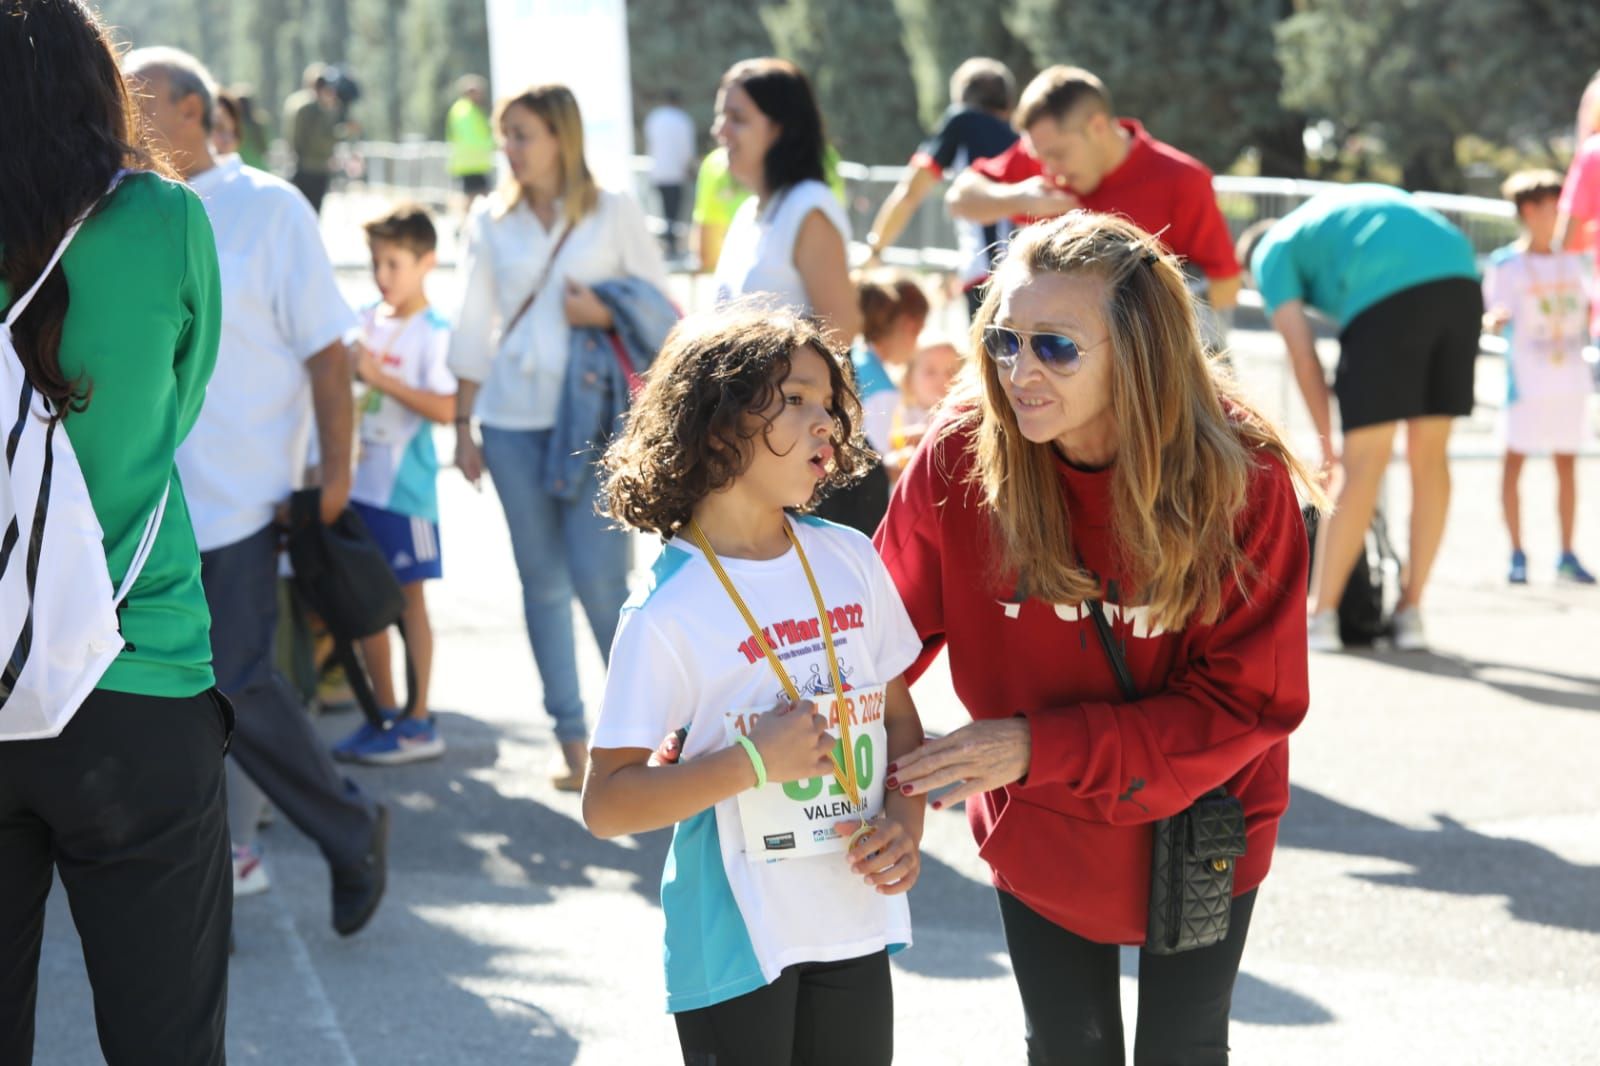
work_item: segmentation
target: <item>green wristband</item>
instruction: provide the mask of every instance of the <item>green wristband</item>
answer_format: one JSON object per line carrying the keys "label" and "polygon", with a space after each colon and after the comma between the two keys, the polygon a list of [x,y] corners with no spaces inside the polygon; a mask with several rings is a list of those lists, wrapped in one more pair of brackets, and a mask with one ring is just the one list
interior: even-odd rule
{"label": "green wristband", "polygon": [[767,783],[767,773],[762,759],[755,745],[747,736],[740,735],[736,737],[737,743],[745,750],[755,770],[757,779],[756,789],[764,788]]}

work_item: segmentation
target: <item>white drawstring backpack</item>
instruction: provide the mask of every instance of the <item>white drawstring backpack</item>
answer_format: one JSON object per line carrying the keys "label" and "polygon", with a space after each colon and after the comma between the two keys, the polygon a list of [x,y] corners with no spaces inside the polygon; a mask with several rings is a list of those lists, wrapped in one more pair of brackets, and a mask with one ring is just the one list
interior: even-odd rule
{"label": "white drawstring backpack", "polygon": [[130,566],[119,588],[111,584],[101,529],[72,446],[51,406],[30,384],[12,338],[12,329],[83,224],[82,219],[70,229],[33,286],[14,303],[0,328],[0,432],[4,433],[5,465],[0,481],[0,664],[0,742],[57,737],[124,647],[117,613],[147,560],[168,502],[165,490],[146,524]]}

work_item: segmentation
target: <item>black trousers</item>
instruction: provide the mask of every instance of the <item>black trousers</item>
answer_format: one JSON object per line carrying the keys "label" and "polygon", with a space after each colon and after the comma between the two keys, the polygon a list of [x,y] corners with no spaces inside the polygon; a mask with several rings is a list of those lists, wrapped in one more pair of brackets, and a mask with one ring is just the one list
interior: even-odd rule
{"label": "black trousers", "polygon": [[232,887],[222,758],[231,726],[231,710],[212,692],[189,698],[161,698],[97,691],[88,698],[58,738],[0,744],[0,1064],[24,1066],[32,1061],[38,970],[52,868],[61,877],[80,938],[93,995],[100,1044],[108,1066],[210,1066],[223,1063]]}
{"label": "black trousers", "polygon": [[291,182],[308,200],[316,213],[320,215],[323,201],[329,190],[331,178],[330,174],[304,171],[297,168],[291,178]]}
{"label": "black trousers", "polygon": [[202,581],[211,616],[211,641],[217,685],[237,707],[238,726],[231,757],[286,818],[314,841],[333,867],[359,864],[370,849],[378,811],[375,802],[341,774],[309,718],[301,709],[291,685],[275,668],[273,649],[277,622],[277,532],[270,525],[241,541],[201,554]]}
{"label": "black trousers", "polygon": [[678,228],[685,186],[679,182],[672,184],[661,184],[656,186],[661,202],[663,218],[666,224],[665,243],[669,255],[675,254],[678,246]]}
{"label": "black trousers", "polygon": [[[1058,926],[1005,892],[999,892],[1000,913],[1027,1020],[1028,1066],[1125,1066],[1120,994],[1120,947],[1086,940]],[[1232,991],[1239,968],[1256,892],[1252,891],[1233,900],[1228,938],[1212,946],[1166,956],[1140,951],[1137,1022],[1134,1053],[1134,1066],[1227,1066],[1228,1033]]]}
{"label": "black trousers", "polygon": [[887,951],[833,963],[806,963],[786,968],[774,982],[744,995],[708,1007],[674,1014],[686,1066],[888,1066],[893,1057],[893,1000]]}

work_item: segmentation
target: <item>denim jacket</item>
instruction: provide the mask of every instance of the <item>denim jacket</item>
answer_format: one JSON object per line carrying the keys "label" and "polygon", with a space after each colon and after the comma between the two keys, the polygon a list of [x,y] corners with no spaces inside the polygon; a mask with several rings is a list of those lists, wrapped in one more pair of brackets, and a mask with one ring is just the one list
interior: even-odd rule
{"label": "denim jacket", "polygon": [[[630,405],[629,387],[606,329],[574,328],[571,332],[569,358],[545,466],[542,488],[556,498],[573,500],[586,472],[585,467],[596,460]],[[649,282],[634,276],[597,283],[593,291],[612,313],[614,329],[636,374],[643,374],[653,362],[680,313],[666,295]]]}

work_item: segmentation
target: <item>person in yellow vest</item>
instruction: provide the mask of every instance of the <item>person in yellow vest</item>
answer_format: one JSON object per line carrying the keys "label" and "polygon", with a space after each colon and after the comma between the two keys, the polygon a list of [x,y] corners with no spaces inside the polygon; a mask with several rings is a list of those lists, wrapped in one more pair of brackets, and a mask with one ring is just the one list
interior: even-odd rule
{"label": "person in yellow vest", "polygon": [[457,181],[469,203],[489,191],[494,167],[495,140],[485,105],[489,83],[481,76],[468,74],[457,81],[457,98],[449,109],[446,119],[446,141],[449,149],[448,168],[450,176]]}

